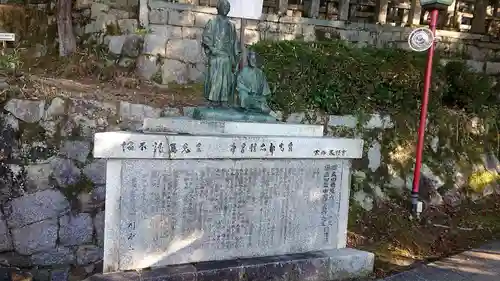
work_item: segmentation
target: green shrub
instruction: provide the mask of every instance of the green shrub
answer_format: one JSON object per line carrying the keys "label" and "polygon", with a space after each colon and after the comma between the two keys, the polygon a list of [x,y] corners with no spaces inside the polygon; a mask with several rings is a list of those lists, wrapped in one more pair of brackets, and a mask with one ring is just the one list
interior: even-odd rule
{"label": "green shrub", "polygon": [[[395,49],[358,48],[344,41],[311,42],[289,41],[261,42],[251,47],[264,59],[263,69],[266,74],[273,93],[271,106],[286,113],[299,112],[313,109],[336,115],[353,114],[365,121],[364,115],[376,112],[391,115],[395,125],[394,130],[384,130],[384,138],[392,148],[414,142],[416,138],[423,86],[423,79],[426,63],[426,53],[418,53]],[[471,72],[463,62],[455,62],[442,66],[439,62],[439,54],[435,55],[432,82],[429,100],[429,123],[426,143],[431,143],[432,136],[439,136],[440,144],[450,148],[455,158],[473,161],[485,151],[495,151],[500,158],[500,108],[497,95],[500,85],[494,86],[491,77]],[[481,118],[485,132],[478,135],[471,132],[468,123],[475,115]],[[446,149],[433,156],[445,160]],[[427,146],[425,157],[431,157],[431,149]]]}
{"label": "green shrub", "polygon": [[[288,112],[294,112],[312,109],[319,109],[330,114],[352,114],[358,112],[369,113],[375,111],[391,114],[405,113],[415,115],[419,112],[423,86],[423,78],[426,62],[426,54],[396,49],[379,49],[371,47],[358,48],[344,41],[311,42],[293,41],[264,42],[251,46],[264,60],[263,68],[266,74],[273,92],[272,104],[274,108]],[[451,63],[444,67],[439,64],[439,57],[437,53],[434,60],[432,85],[429,104],[429,113],[433,114],[444,105],[455,108],[461,108],[470,113],[478,114],[485,113],[485,106],[489,108],[487,114],[497,114],[497,98],[492,86],[492,81],[487,76],[470,72],[463,63]]]}
{"label": "green shrub", "polygon": [[490,106],[494,105],[498,102],[496,92],[493,88],[493,80],[488,76],[471,72],[467,66],[462,62],[449,62],[444,68],[445,79],[447,88],[444,93],[443,100],[444,104],[453,108],[463,109],[467,112],[474,113],[485,106]]}

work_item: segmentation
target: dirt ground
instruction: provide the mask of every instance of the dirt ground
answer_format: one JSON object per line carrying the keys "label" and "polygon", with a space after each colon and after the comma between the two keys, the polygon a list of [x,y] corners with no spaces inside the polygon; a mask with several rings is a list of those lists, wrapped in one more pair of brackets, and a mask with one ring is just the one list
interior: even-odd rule
{"label": "dirt ground", "polygon": [[22,57],[18,63],[19,67],[14,71],[8,71],[0,69],[0,77],[7,77],[9,85],[17,87],[14,92],[10,93],[10,97],[14,96],[26,99],[46,99],[55,95],[104,101],[125,101],[150,105],[154,107],[189,106],[201,105],[205,103],[202,93],[203,89],[203,84],[177,85],[172,85],[168,87],[149,81],[143,81],[135,74],[134,67],[121,67],[109,60],[103,52],[95,48],[88,48],[79,51],[70,58],[61,58],[51,55],[39,58]]}
{"label": "dirt ground", "polygon": [[350,213],[348,245],[351,247],[376,253],[376,263],[373,277],[379,278],[414,267],[420,264],[434,261],[481,245],[488,241],[500,239],[500,196],[493,196],[476,202],[467,202],[457,208],[443,207],[425,210],[420,221],[410,220],[410,212],[399,204],[383,205],[370,212],[364,212],[357,214],[356,210],[351,210],[354,214]]}
{"label": "dirt ground", "polygon": [[168,88],[160,85],[144,82],[131,78],[127,80],[135,86],[129,87],[117,84],[112,81],[96,81],[96,79],[89,78],[76,80],[70,79],[46,77],[32,74],[24,74],[17,77],[10,77],[7,82],[12,86],[17,86],[10,96],[26,99],[47,99],[57,96],[64,96],[70,98],[78,98],[110,102],[123,101],[134,103],[146,104],[157,108],[191,106],[203,105],[205,102],[203,98],[201,85],[176,85]]}

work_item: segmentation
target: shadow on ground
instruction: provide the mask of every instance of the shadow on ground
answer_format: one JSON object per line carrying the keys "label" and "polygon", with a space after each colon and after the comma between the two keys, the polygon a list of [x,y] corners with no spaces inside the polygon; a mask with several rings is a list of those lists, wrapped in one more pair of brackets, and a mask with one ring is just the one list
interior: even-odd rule
{"label": "shadow on ground", "polygon": [[442,260],[437,262],[426,265],[420,266],[410,271],[400,273],[384,279],[384,281],[439,281],[443,280],[464,281],[493,281],[500,280],[500,242],[494,242],[478,249],[474,249]]}
{"label": "shadow on ground", "polygon": [[[457,278],[469,274],[481,274],[485,276],[495,276],[496,280],[500,280],[500,276],[490,275],[491,266],[487,268],[486,264],[493,264],[500,269],[500,255],[496,251],[500,251],[500,246],[496,247],[492,244],[479,250],[467,251],[471,249],[500,238],[500,196],[492,196],[480,201],[465,203],[457,208],[442,207],[426,210],[421,221],[410,220],[408,211],[399,204],[387,205],[380,206],[371,212],[361,212],[357,210],[351,210],[349,226],[349,246],[355,248],[372,252],[376,254],[375,269],[372,279],[382,278],[396,274],[400,272],[421,268],[431,271],[440,271],[455,265],[452,273],[458,274]],[[484,266],[475,266],[472,262],[484,261]],[[456,280],[448,277],[440,280]],[[410,280],[414,279],[390,279],[391,280]],[[477,272],[479,267],[482,272]],[[426,279],[415,279],[425,281]]]}

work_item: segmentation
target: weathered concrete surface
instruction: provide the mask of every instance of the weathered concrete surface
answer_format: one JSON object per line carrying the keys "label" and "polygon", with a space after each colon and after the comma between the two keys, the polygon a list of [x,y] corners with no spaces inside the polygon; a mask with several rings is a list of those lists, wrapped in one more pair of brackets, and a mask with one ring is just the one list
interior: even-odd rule
{"label": "weathered concrete surface", "polygon": [[500,241],[498,241],[479,248],[464,252],[437,262],[426,265],[407,272],[400,273],[379,281],[441,281],[445,280],[462,281],[495,281],[500,280]]}

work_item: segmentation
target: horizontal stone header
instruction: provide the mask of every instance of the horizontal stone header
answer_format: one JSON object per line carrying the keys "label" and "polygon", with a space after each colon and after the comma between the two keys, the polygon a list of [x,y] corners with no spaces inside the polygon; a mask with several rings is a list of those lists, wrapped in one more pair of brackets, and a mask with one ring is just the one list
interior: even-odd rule
{"label": "horizontal stone header", "polygon": [[344,159],[361,158],[363,150],[363,140],[359,139],[315,137],[255,136],[194,136],[180,135],[146,134],[126,132],[95,133],[94,158],[135,159],[278,159],[283,158],[294,159]]}
{"label": "horizontal stone header", "polygon": [[196,120],[186,117],[168,117],[166,118],[145,118],[143,125],[143,131],[148,132],[163,132],[184,133],[196,135],[239,135],[294,136],[300,136],[319,137],[323,136],[324,127],[321,125],[287,124],[273,123],[238,122],[203,120]]}

